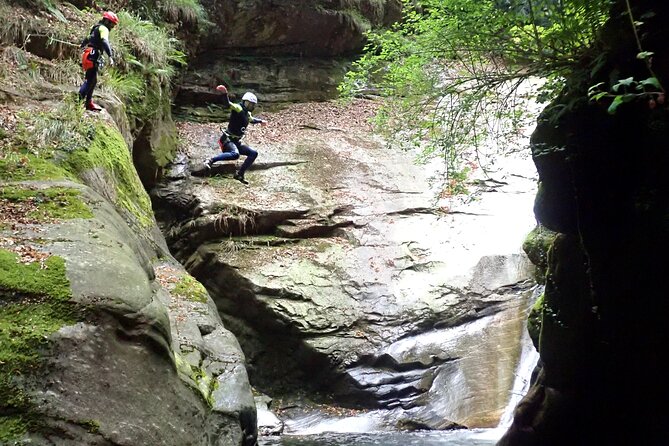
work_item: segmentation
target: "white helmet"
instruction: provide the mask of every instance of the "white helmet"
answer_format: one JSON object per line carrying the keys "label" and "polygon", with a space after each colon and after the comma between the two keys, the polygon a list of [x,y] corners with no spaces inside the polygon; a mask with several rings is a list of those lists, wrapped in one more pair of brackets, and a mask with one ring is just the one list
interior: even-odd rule
{"label": "white helmet", "polygon": [[250,92],[246,92],[242,97],[242,101],[247,101],[251,103],[256,104],[258,103],[258,99],[257,99],[256,95]]}

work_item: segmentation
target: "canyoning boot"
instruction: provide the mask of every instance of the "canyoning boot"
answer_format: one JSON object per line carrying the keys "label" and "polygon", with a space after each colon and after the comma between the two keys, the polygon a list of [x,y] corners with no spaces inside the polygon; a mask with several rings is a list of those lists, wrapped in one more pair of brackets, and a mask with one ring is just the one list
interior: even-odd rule
{"label": "canyoning boot", "polygon": [[239,181],[244,184],[249,184],[247,180],[246,181],[243,174],[235,173],[233,177],[234,179]]}
{"label": "canyoning boot", "polygon": [[93,111],[101,111],[103,108],[100,106],[96,104],[91,101],[90,101],[85,104],[85,106],[86,110]]}
{"label": "canyoning boot", "polygon": [[203,161],[203,165],[207,171],[211,170],[211,160],[209,159],[205,159],[207,160]]}

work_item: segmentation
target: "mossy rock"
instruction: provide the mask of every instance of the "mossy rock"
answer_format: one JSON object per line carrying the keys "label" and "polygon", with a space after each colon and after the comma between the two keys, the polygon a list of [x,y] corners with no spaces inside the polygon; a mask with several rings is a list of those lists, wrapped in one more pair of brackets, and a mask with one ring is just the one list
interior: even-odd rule
{"label": "mossy rock", "polygon": [[52,187],[44,189],[35,189],[17,186],[0,187],[0,202],[4,201],[3,208],[15,206],[20,213],[25,213],[28,218],[41,222],[53,219],[92,218],[93,214],[86,204],[79,197],[81,192],[75,189],[60,187]]}
{"label": "mossy rock", "polygon": [[176,284],[173,290],[173,293],[194,302],[206,303],[208,299],[208,294],[203,285],[191,276],[187,274],[182,277]]}
{"label": "mossy rock", "polygon": [[528,333],[534,345],[535,349],[539,350],[539,342],[541,330],[542,317],[544,306],[544,294],[542,293],[537,299],[532,307],[528,316],[527,325]]}
{"label": "mossy rock", "polygon": [[72,175],[68,172],[55,164],[54,159],[46,159],[30,154],[25,154],[15,153],[5,158],[0,160],[0,177],[5,181],[51,180],[66,179],[72,179]]}
{"label": "mossy rock", "polygon": [[[88,171],[101,168],[107,172],[105,180],[113,183],[115,196],[110,198],[121,210],[125,210],[141,227],[150,227],[154,222],[150,199],[138,177],[134,168],[130,152],[121,134],[115,129],[103,123],[99,123],[95,127],[94,136],[88,147],[78,149],[69,154],[63,165],[66,169],[75,174],[80,178],[85,178]],[[99,192],[109,185],[103,184],[88,184]]]}
{"label": "mossy rock", "polygon": [[544,284],[547,270],[547,254],[557,234],[541,225],[537,225],[527,236],[523,243],[522,248],[530,260],[537,268],[535,278],[539,284]]}
{"label": "mossy rock", "polygon": [[56,256],[51,256],[42,262],[20,263],[17,254],[0,249],[0,295],[3,303],[0,307],[0,396],[0,441],[4,442],[19,438],[27,431],[39,426],[39,417],[34,413],[33,404],[27,392],[21,384],[30,375],[38,373],[40,365],[42,352],[49,346],[49,336],[62,327],[76,323],[80,318],[80,311],[70,300],[71,295],[70,284],[66,276],[65,260]]}

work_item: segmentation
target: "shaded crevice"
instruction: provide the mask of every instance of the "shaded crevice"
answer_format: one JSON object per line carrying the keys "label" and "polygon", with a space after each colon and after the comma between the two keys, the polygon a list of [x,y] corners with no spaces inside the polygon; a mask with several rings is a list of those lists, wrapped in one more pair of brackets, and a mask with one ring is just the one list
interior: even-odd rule
{"label": "shaded crevice", "polygon": [[443,358],[433,355],[430,356],[430,362],[428,363],[420,361],[402,362],[398,362],[391,354],[386,353],[379,355],[362,355],[359,360],[354,363],[351,367],[364,366],[372,367],[378,369],[390,370],[400,372],[404,372],[423,369],[428,369],[444,363],[459,359],[457,358]]}
{"label": "shaded crevice", "polygon": [[412,208],[406,208],[401,210],[389,212],[382,215],[392,216],[399,215],[413,215],[420,214],[439,215],[444,213],[437,209],[425,207],[414,207]]}

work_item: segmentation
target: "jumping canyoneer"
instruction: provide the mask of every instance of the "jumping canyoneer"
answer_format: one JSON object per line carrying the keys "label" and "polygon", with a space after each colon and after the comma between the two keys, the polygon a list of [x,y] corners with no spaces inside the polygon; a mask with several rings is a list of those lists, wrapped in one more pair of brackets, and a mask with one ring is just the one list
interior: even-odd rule
{"label": "jumping canyoneer", "polygon": [[204,161],[204,166],[209,170],[212,164],[218,161],[235,160],[242,155],[247,156],[239,169],[234,175],[234,178],[244,184],[248,184],[244,176],[246,171],[253,163],[258,156],[258,152],[247,145],[241,143],[242,138],[245,136],[246,130],[249,124],[266,124],[265,120],[253,117],[251,113],[254,109],[258,102],[256,95],[250,92],[246,92],[242,97],[241,103],[236,103],[230,102],[227,89],[224,85],[217,85],[216,90],[224,94],[224,100],[223,105],[229,108],[231,112],[227,128],[220,137],[218,143],[222,153],[214,157]]}

